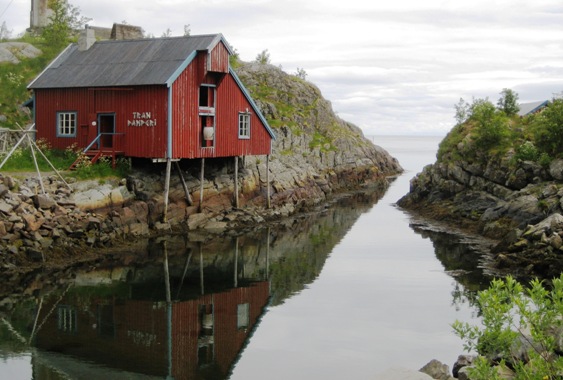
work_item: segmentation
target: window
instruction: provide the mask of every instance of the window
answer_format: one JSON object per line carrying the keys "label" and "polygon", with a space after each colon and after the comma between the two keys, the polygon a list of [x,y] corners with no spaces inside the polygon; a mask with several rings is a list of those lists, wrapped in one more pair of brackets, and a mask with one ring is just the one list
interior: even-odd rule
{"label": "window", "polygon": [[242,139],[249,139],[250,137],[250,118],[251,114],[249,113],[239,113],[239,138]]}
{"label": "window", "polygon": [[59,330],[68,333],[76,333],[77,329],[76,322],[76,311],[74,307],[65,305],[62,305],[57,308],[58,313],[57,326]]}
{"label": "window", "polygon": [[77,112],[58,112],[57,115],[57,137],[75,137],[77,128]]}
{"label": "window", "polygon": [[246,304],[239,304],[237,307],[237,328],[240,329],[244,329],[248,328],[250,319],[250,307],[249,303],[244,303]]}

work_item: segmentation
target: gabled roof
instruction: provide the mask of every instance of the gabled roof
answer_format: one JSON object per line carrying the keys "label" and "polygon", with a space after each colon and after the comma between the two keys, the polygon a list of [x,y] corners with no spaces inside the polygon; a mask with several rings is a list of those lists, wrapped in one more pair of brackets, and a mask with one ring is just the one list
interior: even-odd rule
{"label": "gabled roof", "polygon": [[78,51],[78,44],[70,44],[28,87],[29,89],[48,88],[104,87],[146,85],[165,85],[179,68],[186,65],[187,61],[192,59],[198,51],[211,51],[219,42],[223,43],[232,54],[230,47],[221,34],[212,34],[184,37],[178,37],[112,41],[99,41],[95,43],[86,51]]}
{"label": "gabled roof", "polygon": [[519,116],[525,116],[534,113],[547,106],[549,102],[548,100],[541,100],[543,101],[539,101],[528,103],[524,103],[519,105],[520,109],[518,113]]}

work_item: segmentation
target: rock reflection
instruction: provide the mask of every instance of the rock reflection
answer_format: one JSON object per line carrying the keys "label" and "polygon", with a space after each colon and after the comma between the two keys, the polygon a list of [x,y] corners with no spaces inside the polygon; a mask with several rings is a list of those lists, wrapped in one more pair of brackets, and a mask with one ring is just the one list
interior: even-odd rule
{"label": "rock reflection", "polygon": [[478,291],[486,289],[495,273],[489,269],[490,254],[489,250],[492,242],[484,238],[468,236],[451,228],[425,222],[418,220],[414,220],[409,224],[413,230],[424,238],[428,238],[432,241],[437,259],[441,262],[445,269],[445,272],[454,278],[452,294],[452,305],[459,310],[462,304],[476,305],[476,296]]}
{"label": "rock reflection", "polygon": [[369,210],[382,195],[382,190],[343,198],[322,210],[287,220],[275,227],[262,229],[240,236],[215,236],[190,233],[186,236],[170,236],[136,242],[136,248],[108,253],[103,260],[57,274],[36,274],[28,279],[23,291],[2,297],[0,328],[1,351],[11,353],[32,353],[31,365],[34,379],[85,378],[125,378],[226,379],[270,305],[282,303],[317,278],[334,246],[342,239],[361,214]]}

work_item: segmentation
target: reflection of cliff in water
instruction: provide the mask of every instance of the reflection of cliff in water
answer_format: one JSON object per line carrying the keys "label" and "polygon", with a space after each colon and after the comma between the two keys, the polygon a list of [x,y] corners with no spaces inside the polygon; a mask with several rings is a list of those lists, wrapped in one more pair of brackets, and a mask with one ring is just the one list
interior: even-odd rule
{"label": "reflection of cliff in water", "polygon": [[488,287],[493,273],[490,272],[488,263],[489,257],[490,241],[477,237],[466,236],[459,232],[436,225],[430,225],[425,223],[415,222],[411,222],[410,226],[413,230],[424,238],[428,238],[432,241],[436,256],[445,268],[446,273],[455,278],[456,282],[452,295],[453,299],[452,304],[457,305],[464,303],[475,305],[476,293]]}
{"label": "reflection of cliff in water", "polygon": [[5,320],[12,330],[0,329],[0,336],[12,339],[12,344],[2,349],[19,353],[31,335],[38,350],[33,352],[32,365],[35,379],[82,378],[120,378],[134,374],[149,378],[223,379],[227,377],[270,304],[279,304],[316,279],[333,247],[342,239],[361,214],[369,210],[382,195],[383,191],[357,194],[342,199],[325,209],[285,221],[278,226],[239,236],[209,236],[190,233],[186,236],[170,236],[138,242],[133,251],[108,253],[107,258],[94,266],[65,272],[61,277],[35,278],[29,298],[18,297],[11,310],[4,310]]}

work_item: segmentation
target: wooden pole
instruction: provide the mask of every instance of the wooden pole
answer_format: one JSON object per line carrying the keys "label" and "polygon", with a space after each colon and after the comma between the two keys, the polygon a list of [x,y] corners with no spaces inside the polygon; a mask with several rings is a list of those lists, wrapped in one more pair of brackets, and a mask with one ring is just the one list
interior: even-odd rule
{"label": "wooden pole", "polygon": [[[57,175],[72,193],[73,190],[70,186],[51,162],[33,140],[30,140],[31,143],[37,150],[43,158],[49,165],[51,168]],[[10,153],[6,158],[2,164],[0,164],[0,169],[4,164],[5,162],[17,147],[21,143],[25,137],[25,134],[20,140],[14,147]],[[30,133],[34,133],[36,132],[30,129],[35,127],[34,123],[29,129],[25,130],[18,124],[17,125],[24,134]]]}
{"label": "wooden pole", "polygon": [[269,169],[270,155],[267,155],[266,169],[267,179],[266,178],[267,186],[267,208],[269,209],[271,208],[271,204],[270,183],[270,171]]}
{"label": "wooden pole", "polygon": [[[18,141],[12,148],[0,165],[0,167],[1,169],[14,152],[19,146],[23,141],[25,139],[26,139],[27,134],[25,133],[20,137],[20,138]],[[29,129],[25,131],[25,132],[29,132],[34,126],[33,124]]]}
{"label": "wooden pole", "polygon": [[200,283],[201,295],[204,295],[205,293],[204,280],[204,276],[203,257],[203,251],[202,244],[200,241],[199,245],[200,263]]}
{"label": "wooden pole", "polygon": [[239,244],[239,240],[238,236],[235,240],[235,249],[234,268],[234,287],[237,288],[238,286],[238,260]]}
{"label": "wooden pole", "polygon": [[46,193],[41,174],[36,157],[34,148],[32,142],[31,137],[30,139],[29,134],[26,134],[30,147],[31,153],[35,167],[37,172],[38,178],[43,195],[46,195]]}
{"label": "wooden pole", "polygon": [[167,223],[167,216],[169,201],[170,180],[171,172],[171,159],[167,158],[166,174],[165,179],[164,203],[164,209],[163,222]]}
{"label": "wooden pole", "polygon": [[193,205],[193,201],[190,194],[184,177],[182,171],[178,162],[176,162],[175,165],[182,183],[183,189],[184,189],[187,201],[189,206]]}
{"label": "wooden pole", "polygon": [[198,211],[201,213],[202,211],[203,200],[204,180],[204,174],[205,158],[202,158],[201,161],[200,180],[200,195]]}
{"label": "wooden pole", "polygon": [[235,166],[234,164],[235,169],[234,182],[234,197],[235,207],[239,209],[239,196],[238,177],[238,158],[239,157],[235,156],[234,160]]}

